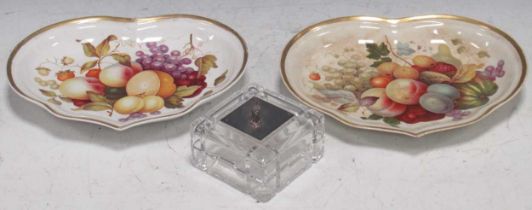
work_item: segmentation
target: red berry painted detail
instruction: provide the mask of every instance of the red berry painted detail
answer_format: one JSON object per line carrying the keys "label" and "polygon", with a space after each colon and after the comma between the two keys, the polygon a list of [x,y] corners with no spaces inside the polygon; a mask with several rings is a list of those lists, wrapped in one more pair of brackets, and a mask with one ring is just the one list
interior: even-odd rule
{"label": "red berry painted detail", "polygon": [[415,69],[420,73],[424,71],[430,70],[428,69],[430,68],[425,68],[415,65],[410,66]]}
{"label": "red berry painted detail", "polygon": [[397,117],[397,119],[403,122],[410,124],[414,124],[420,122],[425,122],[437,120],[441,119],[445,117],[445,114],[438,114],[430,112],[424,109],[419,105],[409,105],[411,106],[407,106],[407,108],[405,112]]}
{"label": "red berry painted detail", "polygon": [[84,100],[72,99],[73,104],[78,107],[80,107],[88,103],[90,103],[90,100]]}
{"label": "red berry painted detail", "polygon": [[430,70],[436,72],[444,74],[450,77],[452,77],[456,74],[457,70],[457,68],[453,65],[442,62],[437,62],[430,67]]}
{"label": "red berry painted detail", "polygon": [[183,98],[190,98],[199,95],[202,91],[203,89],[207,87],[207,83],[205,82],[206,78],[205,75],[199,75],[198,77],[198,71],[192,71],[188,73],[186,73],[186,78],[182,78],[174,81],[177,87],[178,86],[192,86],[196,85],[201,86],[191,95]]}

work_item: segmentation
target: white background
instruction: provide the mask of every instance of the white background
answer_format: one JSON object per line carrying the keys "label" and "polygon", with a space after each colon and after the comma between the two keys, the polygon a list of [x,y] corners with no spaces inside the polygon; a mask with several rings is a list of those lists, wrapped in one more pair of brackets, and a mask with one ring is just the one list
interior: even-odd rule
{"label": "white background", "polygon": [[266,204],[257,203],[249,197],[204,174],[189,164],[189,123],[220,100],[214,100],[181,119],[143,126],[120,132],[90,124],[61,120],[19,97],[9,88],[4,69],[8,56],[18,41],[38,28],[69,18],[93,15],[140,17],[174,13],[187,13],[200,15],[216,19],[234,28],[247,40],[250,54],[246,75],[232,90],[237,89],[250,82],[257,82],[270,89],[289,95],[279,77],[280,55],[283,47],[293,35],[306,26],[322,20],[340,16],[363,15],[397,17],[443,13],[468,16],[495,25],[512,35],[529,55],[532,48],[532,1],[400,1],[243,1],[154,1],[138,0],[90,1],[38,0],[32,2],[23,0],[0,0],[0,63],[3,72],[0,76],[0,209],[267,209],[514,209],[532,209],[532,93],[526,86],[518,96],[490,116],[474,125],[417,139],[349,128],[327,117],[325,157]]}

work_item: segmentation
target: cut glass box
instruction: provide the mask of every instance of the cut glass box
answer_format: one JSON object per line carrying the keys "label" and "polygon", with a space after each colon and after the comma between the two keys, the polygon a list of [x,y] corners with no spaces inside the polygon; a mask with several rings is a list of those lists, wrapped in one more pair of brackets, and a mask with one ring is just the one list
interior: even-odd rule
{"label": "cut glass box", "polygon": [[198,168],[204,171],[262,202],[270,200],[274,195],[321,158],[323,153],[324,123],[323,115],[313,110],[287,99],[280,95],[264,89],[257,85],[251,85],[236,93],[221,103],[195,122],[192,127],[192,136],[191,140],[192,152],[192,163]]}

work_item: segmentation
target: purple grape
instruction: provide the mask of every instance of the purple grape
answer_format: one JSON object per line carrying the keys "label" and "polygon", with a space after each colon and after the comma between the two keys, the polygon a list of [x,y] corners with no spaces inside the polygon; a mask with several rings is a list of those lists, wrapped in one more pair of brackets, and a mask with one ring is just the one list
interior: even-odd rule
{"label": "purple grape", "polygon": [[155,56],[154,59],[154,61],[164,62],[165,60],[164,56]]}
{"label": "purple grape", "polygon": [[185,72],[188,74],[192,74],[190,73],[194,72],[194,69],[190,67],[186,67],[185,70]]}
{"label": "purple grape", "polygon": [[155,42],[147,42],[146,45],[146,47],[150,48],[157,47],[157,43]]}
{"label": "purple grape", "polygon": [[166,59],[169,59],[170,57],[170,55],[169,54],[165,54],[162,56]]}
{"label": "purple grape", "polygon": [[164,45],[160,45],[159,47],[159,51],[163,53],[169,52],[167,51],[169,50],[168,46],[163,44]]}
{"label": "purple grape", "polygon": [[184,79],[183,80],[187,79],[187,75],[185,74],[181,74],[180,77],[180,79]]}
{"label": "purple grape", "polygon": [[135,62],[140,63],[142,63],[143,59],[141,58],[137,58],[135,61]]}
{"label": "purple grape", "polygon": [[148,63],[146,64],[152,63],[153,60],[151,58],[147,57],[146,57],[141,60],[143,60],[142,63]]}
{"label": "purple grape", "polygon": [[497,65],[501,67],[504,66],[505,63],[504,60],[499,60],[497,64]]}
{"label": "purple grape", "polygon": [[188,58],[185,58],[181,60],[180,63],[182,63],[186,65],[193,63],[192,62],[192,60]]}
{"label": "purple grape", "polygon": [[491,81],[495,80],[495,76],[491,74],[494,74],[489,72],[483,71],[482,72],[478,72],[478,74],[481,78],[489,80],[493,80]]}
{"label": "purple grape", "polygon": [[485,71],[490,72],[490,73],[494,71],[495,69],[495,67],[491,66],[489,66],[485,68]]}
{"label": "purple grape", "polygon": [[177,56],[171,56],[166,60],[169,62],[173,64],[175,64],[179,63],[180,60],[179,59]]}
{"label": "purple grape", "polygon": [[172,71],[176,69],[176,65],[170,63],[166,63],[165,65],[164,63],[164,67],[167,71],[168,70]]}
{"label": "purple grape", "polygon": [[139,50],[138,52],[137,50],[136,54],[135,52],[136,56],[141,57],[144,55],[144,52]]}
{"label": "purple grape", "polygon": [[164,53],[160,52],[156,52],[155,54],[154,52],[152,56],[157,57],[164,57]]}
{"label": "purple grape", "polygon": [[505,71],[503,70],[500,71],[496,73],[498,74],[495,76],[499,77],[503,77],[505,75]]}
{"label": "purple grape", "polygon": [[174,79],[178,79],[181,78],[181,73],[177,71],[173,71],[170,73]]}
{"label": "purple grape", "polygon": [[180,54],[180,51],[174,50],[173,51],[172,50],[170,54],[173,56],[177,56],[175,57],[180,56],[181,52]]}
{"label": "purple grape", "polygon": [[152,67],[158,69],[160,69],[163,65],[163,63],[159,61],[155,61],[152,63]]}
{"label": "purple grape", "polygon": [[157,53],[158,53],[158,52],[157,48],[151,48],[150,51],[153,55]]}

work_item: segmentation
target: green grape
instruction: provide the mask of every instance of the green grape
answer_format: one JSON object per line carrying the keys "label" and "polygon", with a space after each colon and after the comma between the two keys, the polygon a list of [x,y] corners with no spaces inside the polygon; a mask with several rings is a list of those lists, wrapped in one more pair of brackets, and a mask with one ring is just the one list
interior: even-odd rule
{"label": "green grape", "polygon": [[344,80],[340,79],[335,79],[333,82],[334,85],[342,86],[346,84],[345,83]]}
{"label": "green grape", "polygon": [[345,66],[347,62],[347,60],[343,59],[341,59],[336,63],[340,66]]}
{"label": "green grape", "polygon": [[345,90],[352,91],[353,92],[357,90],[357,89],[358,88],[353,85],[345,85],[344,88]]}

